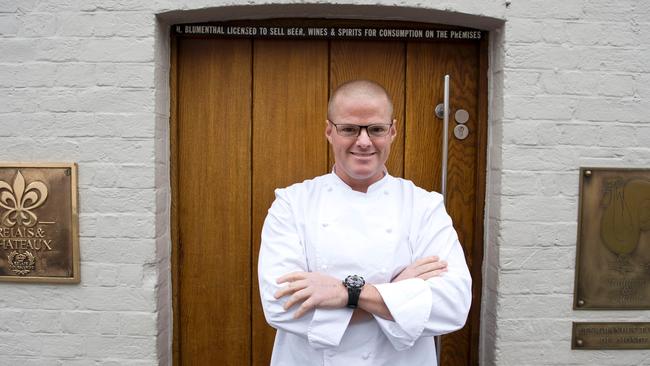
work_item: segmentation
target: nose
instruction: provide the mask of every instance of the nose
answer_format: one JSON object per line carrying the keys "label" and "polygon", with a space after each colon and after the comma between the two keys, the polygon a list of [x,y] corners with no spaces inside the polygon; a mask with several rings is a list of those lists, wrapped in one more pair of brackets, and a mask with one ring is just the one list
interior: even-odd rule
{"label": "nose", "polygon": [[356,140],[356,144],[359,146],[366,147],[372,145],[371,139],[370,138],[367,132],[367,127],[363,127],[360,131],[358,136]]}

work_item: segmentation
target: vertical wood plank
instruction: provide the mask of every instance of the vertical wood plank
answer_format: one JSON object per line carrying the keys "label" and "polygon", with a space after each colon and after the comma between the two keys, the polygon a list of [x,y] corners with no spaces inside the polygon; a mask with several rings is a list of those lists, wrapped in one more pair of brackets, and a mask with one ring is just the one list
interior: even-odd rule
{"label": "vertical wood plank", "polygon": [[[404,143],[404,82],[405,58],[403,42],[385,42],[331,41],[330,90],[334,90],[339,85],[347,81],[355,79],[367,79],[375,81],[385,87],[393,99],[394,107],[394,115],[397,120],[397,136],[391,146],[390,156],[386,164],[390,175],[403,177]],[[330,154],[330,167],[334,164],[333,154]]]}
{"label": "vertical wood plank", "polygon": [[[450,117],[450,133],[447,193],[448,199],[447,207],[450,214],[454,219],[454,225],[459,234],[459,238],[464,245],[466,258],[469,268],[473,268],[474,256],[473,252],[476,198],[476,147],[478,140],[477,128],[478,112],[478,48],[474,42],[464,44],[448,45],[442,47],[449,56],[449,71],[453,78],[450,82],[450,103],[453,107],[451,114],[461,108],[467,110],[470,115],[469,121],[465,124],[469,129],[470,133],[465,140],[458,140],[453,135],[453,128],[456,124],[453,114]],[[443,337],[443,349],[442,360],[449,359],[451,365],[466,365],[470,363],[472,323],[468,321],[463,329],[447,337]],[[472,272],[473,277],[481,276],[481,273]],[[473,302],[473,308],[480,307],[479,303]]]}
{"label": "vertical wood plank", "polygon": [[[405,172],[406,178],[414,181],[417,185],[427,189],[439,190],[441,185],[442,129],[442,120],[435,118],[434,107],[443,101],[444,84],[443,80],[445,73],[450,75],[450,115],[446,207],[452,218],[465,252],[468,265],[472,269],[476,198],[476,156],[478,109],[478,57],[476,45],[469,43],[434,43],[410,42],[407,48],[407,71],[406,82],[407,86]],[[462,330],[443,337],[441,363],[446,366],[468,365],[471,346],[470,339],[472,325],[469,321]],[[457,140],[453,134],[453,129],[456,125],[454,114],[460,108],[467,110],[471,118],[466,124],[470,130],[469,136],[464,140]],[[471,275],[481,276],[480,272]],[[473,307],[481,306],[474,302]]]}
{"label": "vertical wood plank", "polygon": [[[266,213],[274,198],[274,190],[327,172],[329,168],[327,158],[327,141],[324,135],[327,105],[328,65],[328,45],[326,41],[296,41],[256,40],[254,44],[253,131],[253,204],[252,208],[253,258],[254,279],[257,279],[257,260],[260,243],[260,233]],[[275,332],[265,321],[260,302],[258,284],[256,280],[253,292],[253,365],[269,365]]]}
{"label": "vertical wood plank", "polygon": [[180,256],[179,260],[181,312],[180,319],[181,365],[229,364],[236,365],[248,364],[250,357],[250,316],[251,308],[250,289],[252,285],[250,269],[250,195],[251,173],[250,167],[251,105],[251,40],[216,40],[184,39],[179,44],[178,77],[178,179]]}

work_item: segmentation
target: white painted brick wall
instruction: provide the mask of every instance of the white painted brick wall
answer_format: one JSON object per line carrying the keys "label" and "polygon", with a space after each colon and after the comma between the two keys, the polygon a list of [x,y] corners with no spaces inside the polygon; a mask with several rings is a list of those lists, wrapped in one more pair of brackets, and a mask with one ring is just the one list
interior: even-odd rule
{"label": "white painted brick wall", "polygon": [[[2,1],[0,6],[0,143],[3,147],[1,161],[76,161],[79,165],[79,191],[81,270],[81,285],[0,284],[0,365],[156,365],[167,350],[158,351],[157,294],[169,295],[158,291],[154,264],[166,256],[157,250],[157,192],[166,189],[165,184],[156,184],[155,145],[156,117],[154,113],[156,88],[154,59],[155,11],[141,4],[141,11],[124,8],[102,9],[103,5],[80,1]],[[163,227],[169,221],[160,217]]]}
{"label": "white painted brick wall", "polygon": [[[310,13],[285,6],[294,3],[324,5],[335,2],[286,0],[274,1],[277,7],[244,11],[220,5],[263,4],[271,1],[174,0],[141,1],[0,0],[0,140],[2,161],[75,161],[79,163],[80,227],[82,283],[74,286],[0,283],[0,365],[87,365],[100,366],[169,364],[171,338],[169,264],[169,90],[169,48],[167,27],[170,23],[249,17],[293,16]],[[312,16],[384,17],[492,28],[490,51],[490,135],[483,307],[482,364],[515,365],[624,365],[648,363],[650,352],[570,351],[570,324],[578,320],[612,320],[631,321],[645,319],[643,312],[577,312],[572,309],[579,167],[586,165],[649,167],[650,155],[650,2],[631,0],[566,1],[558,0],[500,1],[451,0],[442,3],[409,0],[345,1],[338,4],[374,4],[404,8],[319,8]],[[485,18],[461,18],[462,13]],[[205,9],[190,13],[173,11]]]}
{"label": "white painted brick wall", "polygon": [[503,115],[496,115],[495,122],[502,121],[500,135],[492,137],[492,143],[502,145],[489,177],[501,185],[489,191],[494,195],[488,202],[497,201],[490,216],[495,221],[496,229],[488,232],[488,245],[498,246],[497,250],[486,250],[488,263],[497,273],[496,303],[486,305],[494,314],[494,342],[482,345],[495,349],[483,352],[484,364],[513,365],[627,365],[646,364],[650,358],[649,351],[572,351],[570,347],[571,322],[576,321],[648,321],[641,311],[576,311],[572,310],[577,227],[579,166],[650,167],[650,85],[648,79],[650,64],[646,61],[650,51],[649,24],[650,3],[634,1],[613,2],[603,1],[578,2],[566,1],[513,1],[507,12],[503,45],[505,57],[503,68]]}

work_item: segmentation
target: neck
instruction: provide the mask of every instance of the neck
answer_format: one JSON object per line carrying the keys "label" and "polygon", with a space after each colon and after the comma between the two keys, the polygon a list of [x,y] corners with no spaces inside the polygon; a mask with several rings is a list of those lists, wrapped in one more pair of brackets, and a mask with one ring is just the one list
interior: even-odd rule
{"label": "neck", "polygon": [[335,163],[333,170],[334,173],[345,183],[353,190],[358,192],[367,193],[369,186],[379,181],[386,175],[386,171],[385,166],[382,171],[375,175],[368,178],[362,179],[357,179],[353,178],[348,175],[342,170],[338,170]]}

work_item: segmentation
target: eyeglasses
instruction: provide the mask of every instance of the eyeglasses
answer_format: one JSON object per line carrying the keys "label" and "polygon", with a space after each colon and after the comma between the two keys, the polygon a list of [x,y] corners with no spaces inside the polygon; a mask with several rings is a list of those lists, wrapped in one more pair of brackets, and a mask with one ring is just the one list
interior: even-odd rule
{"label": "eyeglasses", "polygon": [[360,134],[362,129],[365,129],[369,137],[384,137],[388,135],[391,127],[393,123],[385,124],[356,125],[354,124],[337,124],[333,122],[328,120],[331,124],[335,126],[338,135],[345,137],[352,137],[357,138]]}

